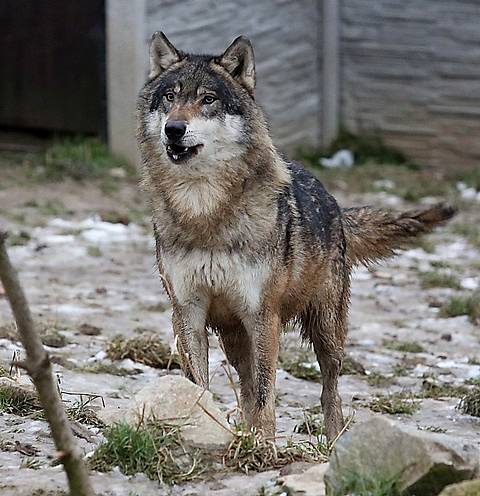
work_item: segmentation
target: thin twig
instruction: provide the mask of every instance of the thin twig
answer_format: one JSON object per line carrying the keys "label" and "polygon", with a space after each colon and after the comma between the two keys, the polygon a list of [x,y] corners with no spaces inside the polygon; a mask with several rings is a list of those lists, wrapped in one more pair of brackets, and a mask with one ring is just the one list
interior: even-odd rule
{"label": "thin twig", "polygon": [[59,395],[57,391],[57,383],[52,373],[51,362],[38,334],[35,330],[33,321],[27,301],[16,272],[11,263],[5,245],[7,233],[0,231],[0,278],[15,319],[20,339],[26,351],[26,360],[24,365],[35,386],[53,437],[59,458],[64,467],[67,477],[71,496],[93,496],[94,494],[83,459],[81,452],[77,445]]}

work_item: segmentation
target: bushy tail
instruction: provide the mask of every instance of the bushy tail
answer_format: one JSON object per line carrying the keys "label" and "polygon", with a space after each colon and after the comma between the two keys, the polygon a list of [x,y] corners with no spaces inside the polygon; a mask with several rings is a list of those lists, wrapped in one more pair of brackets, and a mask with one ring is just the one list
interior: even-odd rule
{"label": "bushy tail", "polygon": [[451,206],[444,204],[437,204],[430,207],[398,213],[375,209],[368,207],[349,208],[343,210],[343,224],[347,247],[347,259],[352,266],[361,263],[367,265],[371,263],[394,255],[396,250],[406,246],[411,239],[419,235],[430,231],[435,227],[445,222],[455,214],[455,209]]}

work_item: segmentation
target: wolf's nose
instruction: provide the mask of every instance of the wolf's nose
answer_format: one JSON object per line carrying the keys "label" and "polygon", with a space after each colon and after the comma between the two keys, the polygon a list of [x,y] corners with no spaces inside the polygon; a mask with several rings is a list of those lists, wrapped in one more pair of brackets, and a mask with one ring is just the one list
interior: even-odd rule
{"label": "wolf's nose", "polygon": [[187,127],[187,123],[184,121],[168,121],[165,125],[165,133],[169,139],[173,141],[177,141],[181,139],[184,135],[186,131]]}

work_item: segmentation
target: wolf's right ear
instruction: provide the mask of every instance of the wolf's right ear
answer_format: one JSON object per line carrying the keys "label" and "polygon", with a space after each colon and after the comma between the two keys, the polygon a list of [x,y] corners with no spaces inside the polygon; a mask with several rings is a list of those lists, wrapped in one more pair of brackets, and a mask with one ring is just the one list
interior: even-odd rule
{"label": "wolf's right ear", "polygon": [[156,77],[167,69],[173,64],[181,60],[182,57],[181,52],[179,52],[167,38],[163,32],[155,32],[152,37],[150,48],[150,70],[149,77],[150,79]]}
{"label": "wolf's right ear", "polygon": [[252,45],[249,39],[243,36],[238,36],[225,51],[220,60],[220,64],[229,72],[231,76],[239,82],[250,94],[253,98],[256,80],[255,71],[254,53]]}

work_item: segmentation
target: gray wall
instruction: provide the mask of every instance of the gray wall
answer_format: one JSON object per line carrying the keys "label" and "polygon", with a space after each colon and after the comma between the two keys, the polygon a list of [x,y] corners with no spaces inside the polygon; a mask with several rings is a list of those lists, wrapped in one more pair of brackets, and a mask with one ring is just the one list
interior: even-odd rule
{"label": "gray wall", "polygon": [[[343,126],[355,132],[379,132],[386,140],[420,163],[442,167],[480,166],[480,0],[337,0],[270,0],[107,0],[109,133],[113,150],[135,161],[134,117],[133,112],[137,92],[145,76],[147,48],[151,34],[162,29],[175,45],[184,50],[219,53],[240,33],[253,39],[257,63],[258,83],[257,98],[266,111],[276,143],[288,152],[305,143],[322,143],[322,122],[331,124],[337,108]],[[328,5],[325,15],[340,8],[339,44],[336,35],[335,22],[322,16],[322,5]],[[339,91],[327,91],[336,78],[327,78],[337,66],[334,57],[339,57]],[[324,60],[332,68],[322,75],[321,59],[327,43],[331,46]],[[322,90],[329,104],[322,106]],[[322,31],[322,21],[329,29]]]}
{"label": "gray wall", "polygon": [[419,162],[443,167],[480,166],[480,0],[374,0],[341,0],[341,104],[343,125],[355,131],[377,130],[392,144],[397,146]]}
{"label": "gray wall", "polygon": [[254,44],[257,68],[257,99],[266,112],[276,141],[282,148],[290,150],[303,143],[318,143],[320,136],[320,75],[318,42],[320,26],[317,0],[147,0],[146,23],[146,43],[154,31],[162,30],[176,46],[186,51],[219,54],[240,34],[248,36]]}

